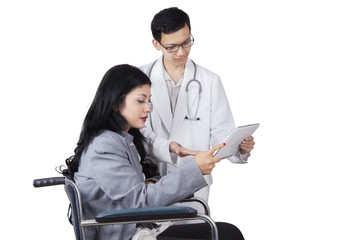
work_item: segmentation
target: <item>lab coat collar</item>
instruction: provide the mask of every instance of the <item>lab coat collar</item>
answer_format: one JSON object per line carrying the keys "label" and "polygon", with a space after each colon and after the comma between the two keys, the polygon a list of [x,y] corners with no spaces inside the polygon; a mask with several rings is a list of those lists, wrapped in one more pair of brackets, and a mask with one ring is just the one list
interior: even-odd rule
{"label": "lab coat collar", "polygon": [[185,90],[188,82],[193,79],[195,69],[194,65],[189,57],[185,67],[183,82],[182,82],[174,115],[172,118],[171,110],[170,101],[167,88],[166,83],[163,76],[163,56],[161,56],[156,62],[152,70],[151,76],[152,85],[151,89],[152,93],[152,100],[154,103],[154,110],[158,112],[160,117],[170,136],[171,137],[175,136],[177,132],[182,128],[180,127],[185,119],[186,114],[186,94]]}
{"label": "lab coat collar", "polygon": [[156,62],[152,70],[150,78],[152,82],[151,91],[152,93],[153,111],[157,111],[165,127],[169,134],[170,134],[172,118],[170,102],[167,86],[165,81],[163,77],[163,70],[162,55]]}

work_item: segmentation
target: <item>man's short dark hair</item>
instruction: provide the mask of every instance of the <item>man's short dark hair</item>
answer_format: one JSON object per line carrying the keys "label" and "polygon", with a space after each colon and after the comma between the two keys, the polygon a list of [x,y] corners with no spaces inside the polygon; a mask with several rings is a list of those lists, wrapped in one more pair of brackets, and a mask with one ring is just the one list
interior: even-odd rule
{"label": "man's short dark hair", "polygon": [[160,42],[161,40],[161,35],[162,33],[166,34],[170,34],[175,32],[185,27],[185,23],[189,28],[189,30],[191,30],[190,19],[187,13],[176,7],[171,7],[173,8],[168,8],[161,11],[155,15],[151,23],[151,29],[153,37],[156,41]]}

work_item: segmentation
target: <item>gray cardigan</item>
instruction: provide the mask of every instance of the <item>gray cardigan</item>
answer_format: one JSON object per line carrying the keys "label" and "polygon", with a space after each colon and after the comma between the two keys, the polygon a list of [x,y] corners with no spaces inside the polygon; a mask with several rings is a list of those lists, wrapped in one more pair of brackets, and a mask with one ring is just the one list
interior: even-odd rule
{"label": "gray cardigan", "polygon": [[[144,179],[137,151],[135,147],[132,143],[133,137],[124,131],[121,135],[111,131],[105,130],[92,141],[84,152],[81,158],[78,172],[75,173],[75,181],[79,189],[82,199],[83,214],[85,218],[94,218],[97,212],[119,209],[163,206],[170,205],[192,194],[207,185],[201,172],[193,158],[189,157],[181,165],[177,170],[163,177],[155,184],[150,184],[146,185]],[[130,239],[136,230],[135,224],[129,224],[127,225],[117,225],[85,228],[86,234],[86,239],[105,239],[109,240],[116,239],[122,239],[126,240]]]}

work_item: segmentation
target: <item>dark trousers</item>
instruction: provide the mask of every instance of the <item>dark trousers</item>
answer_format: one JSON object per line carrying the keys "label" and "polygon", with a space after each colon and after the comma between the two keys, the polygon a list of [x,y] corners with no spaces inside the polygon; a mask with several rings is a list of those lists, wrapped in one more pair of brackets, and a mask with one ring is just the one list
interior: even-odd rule
{"label": "dark trousers", "polygon": [[[184,239],[191,240],[207,240],[211,239],[211,229],[209,224],[205,223],[197,223],[199,224],[176,225],[171,226],[162,233],[156,238],[159,240],[180,240]],[[219,240],[245,240],[240,230],[235,226],[231,224],[222,222],[218,222],[216,223],[218,230],[219,236]]]}

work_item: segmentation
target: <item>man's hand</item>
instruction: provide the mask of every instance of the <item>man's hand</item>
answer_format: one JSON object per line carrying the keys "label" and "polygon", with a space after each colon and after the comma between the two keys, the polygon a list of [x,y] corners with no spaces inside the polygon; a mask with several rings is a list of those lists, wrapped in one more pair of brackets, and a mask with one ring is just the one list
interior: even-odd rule
{"label": "man's hand", "polygon": [[198,151],[190,150],[186,148],[185,148],[176,142],[172,141],[169,145],[169,151],[176,154],[177,155],[181,157],[189,156],[193,156],[198,153]]}
{"label": "man's hand", "polygon": [[239,146],[240,150],[240,153],[243,154],[250,153],[252,149],[253,149],[255,144],[254,140],[255,139],[251,136],[244,138],[244,141],[241,142]]}

